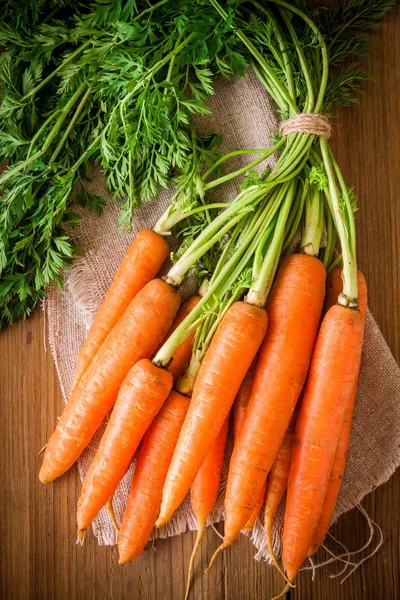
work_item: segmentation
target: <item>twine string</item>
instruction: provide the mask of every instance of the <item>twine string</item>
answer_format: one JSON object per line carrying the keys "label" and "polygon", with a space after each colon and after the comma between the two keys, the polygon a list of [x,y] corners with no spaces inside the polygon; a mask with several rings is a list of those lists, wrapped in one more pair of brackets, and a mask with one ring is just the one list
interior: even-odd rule
{"label": "twine string", "polygon": [[327,115],[320,113],[298,113],[290,118],[281,122],[279,129],[283,136],[284,136],[294,133],[303,133],[325,137],[327,139],[331,138],[332,129],[329,117]]}

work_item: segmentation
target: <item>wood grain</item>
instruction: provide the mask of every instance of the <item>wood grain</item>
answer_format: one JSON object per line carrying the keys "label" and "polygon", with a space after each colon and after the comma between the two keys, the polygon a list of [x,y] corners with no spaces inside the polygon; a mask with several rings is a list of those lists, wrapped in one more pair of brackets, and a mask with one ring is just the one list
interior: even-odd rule
{"label": "wood grain", "polygon": [[[75,468],[53,485],[41,486],[37,478],[40,461],[38,453],[51,432],[62,405],[62,398],[50,353],[45,351],[43,314],[37,311],[30,320],[8,330],[0,335],[0,416],[2,427],[0,439],[0,532],[1,554],[0,597],[5,600],[162,600],[182,599],[188,560],[194,539],[193,533],[161,541],[146,550],[136,562],[123,568],[117,566],[116,548],[98,547],[92,535],[87,536],[84,547],[75,545],[75,509],[80,483]],[[342,112],[335,128],[333,144],[348,183],[354,186],[359,197],[360,210],[357,216],[359,261],[369,284],[371,308],[396,359],[400,361],[400,101],[400,70],[396,62],[400,54],[400,8],[398,4],[380,30],[370,35],[373,52],[366,65],[376,81],[365,86],[365,94],[360,104]],[[296,588],[287,595],[292,600],[346,600],[375,599],[396,600],[400,598],[399,564],[400,560],[400,476],[398,472],[389,482],[370,494],[363,504],[368,513],[382,528],[385,542],[379,552],[341,585],[340,578],[330,579],[329,574],[338,572],[337,567],[320,570],[312,583],[310,573],[303,573]],[[221,558],[217,567],[206,576],[200,576],[219,540],[211,529],[204,538],[191,598],[199,600],[264,600],[281,590],[282,582],[272,568],[253,560],[254,551],[247,539],[242,539]],[[342,517],[332,533],[350,549],[356,549],[365,541],[367,534],[366,522],[356,510]]]}

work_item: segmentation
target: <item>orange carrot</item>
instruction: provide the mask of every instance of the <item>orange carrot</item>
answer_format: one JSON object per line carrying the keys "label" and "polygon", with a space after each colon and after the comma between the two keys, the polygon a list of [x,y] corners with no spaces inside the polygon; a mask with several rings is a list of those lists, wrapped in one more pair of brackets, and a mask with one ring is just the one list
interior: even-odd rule
{"label": "orange carrot", "polygon": [[[257,357],[256,357],[247,373],[233,404],[233,417],[234,439],[237,440],[249,399],[254,378],[257,361]],[[251,531],[253,528],[258,515],[264,503],[266,488],[266,482],[261,491],[253,511],[249,519],[244,528],[244,531]]]}
{"label": "orange carrot", "polygon": [[[182,375],[190,361],[192,353],[192,349],[195,332],[187,338],[186,341],[181,344],[174,353],[171,363],[167,367],[169,372],[172,374],[174,383],[176,383],[180,376]],[[193,296],[186,300],[179,310],[172,326],[166,337],[167,340],[170,336],[197,304],[200,300],[200,296]]]}
{"label": "orange carrot", "polygon": [[85,477],[80,497],[78,503],[77,518],[78,528],[78,538],[81,538],[86,530],[100,510],[112,496],[126,472],[143,436],[169,394],[173,382],[171,374],[165,369],[156,366],[148,359],[143,359],[136,363],[129,372],[120,389],[117,400],[95,456]]}
{"label": "orange carrot", "polygon": [[141,359],[151,356],[166,334],[179,307],[180,299],[178,292],[160,279],[156,279],[149,282],[135,297],[104,343],[89,367],[76,386],[47,445],[39,478],[44,483],[50,482],[64,473],[71,467],[88,444],[115,402],[119,388],[132,366]]}
{"label": "orange carrot", "polygon": [[354,386],[358,376],[363,336],[364,320],[359,310],[336,304],[328,310],[322,322],[315,346],[303,399],[296,425],[291,468],[289,477],[284,525],[282,561],[288,578],[292,582],[305,559],[312,544],[314,532],[320,517],[345,411],[354,392]]}
{"label": "orange carrot", "polygon": [[[343,289],[342,272],[342,268],[338,267],[333,269],[327,278],[326,285],[326,293],[323,312],[324,315],[328,311],[330,307],[336,304],[339,296]],[[358,285],[358,291],[359,309],[365,316],[367,305],[367,288],[365,278],[359,269],[357,273]]]}
{"label": "orange carrot", "polygon": [[234,440],[238,439],[239,434],[243,421],[248,402],[250,396],[254,378],[258,356],[256,357],[248,370],[233,404],[233,426]]}
{"label": "orange carrot", "polygon": [[294,254],[284,260],[278,272],[268,304],[269,328],[261,349],[251,393],[244,420],[231,458],[225,503],[226,513],[224,542],[219,549],[229,546],[236,540],[250,517],[280,447],[305,380],[319,324],[325,290],[325,271],[321,262],[314,257],[302,254]]}
{"label": "orange carrot", "polygon": [[159,512],[162,498],[162,490],[173,453],[190,401],[190,399],[177,392],[172,390],[160,411],[144,436],[141,446],[132,481],[130,493],[118,536],[119,564],[123,564],[137,557],[148,541]]}
{"label": "orange carrot", "polygon": [[193,482],[190,490],[191,506],[198,525],[198,531],[194,547],[190,558],[185,599],[188,597],[192,576],[195,555],[199,546],[204,531],[207,518],[213,509],[216,501],[220,485],[221,472],[222,468],[228,432],[229,420],[229,415],[225,421],[212,447],[208,453]]}
{"label": "orange carrot", "polygon": [[266,480],[263,486],[256,501],[254,508],[246,524],[243,529],[244,531],[251,532],[254,527],[257,518],[264,504],[266,491],[267,487],[267,482]]}
{"label": "orange carrot", "polygon": [[[324,501],[318,524],[314,533],[313,542],[308,554],[310,556],[314,554],[323,542],[329,529],[333,516],[342,481],[346,463],[346,459],[350,438],[353,412],[357,389],[357,384],[355,383],[352,396],[345,412],[344,421],[341,429]],[[326,311],[335,304],[339,295],[342,291],[343,285],[341,275],[341,269],[338,268],[333,270],[327,279],[327,293],[324,308]],[[358,272],[359,308],[364,318],[366,313],[367,305],[367,288],[364,276],[359,270]]]}
{"label": "orange carrot", "polygon": [[233,401],[263,339],[267,328],[267,311],[243,302],[235,302],[227,311],[220,323],[202,362],[195,384],[191,402],[173,457],[164,488],[160,516],[157,522],[157,527],[165,524],[182,501],[193,482],[199,469],[212,446],[231,408]]}
{"label": "orange carrot", "polygon": [[280,503],[286,491],[289,477],[291,463],[294,433],[298,409],[297,405],[276,457],[268,476],[267,490],[266,494],[264,515],[265,531],[270,555],[278,570],[282,571],[276,559],[273,548],[272,533],[272,529],[273,521]]}
{"label": "orange carrot", "polygon": [[107,336],[123,314],[131,301],[142,288],[156,275],[169,253],[169,247],[165,239],[152,231],[144,229],[137,234],[129,247],[96,315],[79,355],[73,386],[73,389],[90,364]]}

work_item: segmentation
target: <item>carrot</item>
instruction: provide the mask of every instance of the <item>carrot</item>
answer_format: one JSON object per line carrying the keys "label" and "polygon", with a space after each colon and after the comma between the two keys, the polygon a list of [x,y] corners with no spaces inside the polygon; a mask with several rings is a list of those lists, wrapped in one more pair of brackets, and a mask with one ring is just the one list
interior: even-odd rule
{"label": "carrot", "polygon": [[339,305],[335,305],[329,309],[324,318],[317,339],[305,391],[296,426],[291,467],[289,479],[284,523],[282,560],[288,578],[292,582],[305,559],[312,544],[314,532],[320,517],[345,411],[354,392],[354,386],[358,376],[361,354],[364,320],[359,310]]}
{"label": "carrot", "polygon": [[171,459],[190,400],[178,392],[172,390],[160,411],[150,426],[143,439],[133,477],[129,497],[118,536],[119,564],[123,564],[137,557],[145,546],[149,539],[161,505],[163,487]]}
{"label": "carrot", "polygon": [[[324,501],[318,524],[314,533],[313,541],[308,553],[309,556],[313,555],[318,549],[324,540],[331,524],[345,469],[347,452],[349,444],[353,412],[357,389],[357,384],[355,384],[353,390],[352,396],[346,409],[343,424],[341,429]],[[342,291],[343,286],[340,268],[336,268],[331,273],[327,279],[327,293],[325,301],[324,310],[328,311],[330,307],[335,304],[339,295]],[[364,318],[366,313],[367,305],[367,288],[364,275],[358,270],[359,309]]]}
{"label": "carrot", "polygon": [[[326,285],[326,292],[323,311],[323,315],[328,311],[330,307],[336,304],[339,296],[343,289],[342,270],[339,266],[338,268],[333,269],[327,278]],[[366,283],[364,276],[361,271],[357,270],[359,311],[365,316],[367,305],[367,295],[368,295]]]}
{"label": "carrot", "polygon": [[220,323],[202,362],[195,384],[191,403],[181,431],[164,487],[162,504],[157,526],[164,525],[171,517],[173,513],[183,500],[204,460],[211,448],[228,414],[239,388],[264,337],[267,326],[267,315],[265,310],[242,302],[234,302],[225,314]]}
{"label": "carrot", "polygon": [[90,364],[107,336],[123,314],[134,297],[148,282],[154,278],[169,253],[169,247],[165,239],[152,231],[144,229],[137,234],[129,247],[96,315],[87,337],[80,351],[73,386],[74,387]]}
{"label": "carrot", "polygon": [[47,445],[39,478],[44,483],[50,482],[64,473],[70,468],[90,441],[106,415],[115,403],[118,391],[130,368],[141,359],[151,356],[166,334],[179,307],[180,299],[178,292],[160,279],[151,281],[139,292],[105,341],[89,367],[76,386]]}
{"label": "carrot", "polygon": [[207,518],[213,509],[216,501],[220,485],[221,472],[222,468],[228,432],[229,420],[229,415],[225,420],[223,425],[212,447],[208,453],[195,478],[190,489],[191,506],[198,525],[198,531],[194,547],[190,558],[185,599],[187,599],[190,589],[195,555],[199,546],[204,531]]}
{"label": "carrot", "polygon": [[[234,439],[237,440],[249,399],[254,378],[257,361],[257,357],[256,357],[247,373],[234,402],[233,409],[233,417]],[[253,511],[249,519],[244,528],[245,531],[251,531],[253,528],[258,515],[264,503],[266,488],[266,483],[262,489]]]}
{"label": "carrot", "polygon": [[[182,375],[190,361],[192,353],[192,349],[195,332],[187,338],[186,341],[181,344],[174,353],[171,363],[167,367],[169,372],[172,374],[174,383],[175,384],[181,375]],[[179,310],[172,326],[166,337],[168,339],[170,336],[197,304],[200,300],[200,296],[193,296],[186,300]]]}
{"label": "carrot", "polygon": [[302,254],[294,254],[284,260],[277,274],[268,305],[270,324],[261,349],[251,393],[244,420],[231,458],[225,503],[226,513],[224,541],[219,550],[232,544],[237,538],[250,517],[280,447],[305,380],[318,328],[325,290],[325,271],[321,262],[314,257]]}
{"label": "carrot", "polygon": [[280,503],[286,491],[288,482],[291,463],[295,425],[297,417],[297,407],[296,407],[282,443],[269,473],[268,478],[267,489],[265,501],[264,518],[265,532],[270,555],[276,567],[281,573],[281,569],[274,553],[272,537],[272,527],[275,516]]}
{"label": "carrot", "polygon": [[112,496],[126,472],[144,434],[166,399],[171,389],[173,381],[170,373],[165,369],[156,366],[148,359],[143,359],[136,363],[129,372],[120,389],[117,400],[95,456],[85,477],[80,497],[78,503],[77,518],[78,528],[78,537],[80,539],[99,511]]}
{"label": "carrot", "polygon": [[246,524],[243,529],[243,530],[247,532],[251,532],[255,524],[257,518],[264,504],[266,491],[267,487],[267,482],[266,480],[263,486],[256,501],[254,508]]}
{"label": "carrot", "polygon": [[239,434],[243,421],[249,398],[251,393],[257,362],[257,357],[256,357],[248,370],[233,404],[233,428],[234,440],[238,439]]}

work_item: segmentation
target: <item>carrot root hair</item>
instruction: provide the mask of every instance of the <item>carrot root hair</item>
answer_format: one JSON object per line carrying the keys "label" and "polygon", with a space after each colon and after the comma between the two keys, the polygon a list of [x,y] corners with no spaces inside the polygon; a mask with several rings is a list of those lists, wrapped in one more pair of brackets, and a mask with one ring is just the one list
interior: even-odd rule
{"label": "carrot root hair", "polygon": [[192,579],[194,563],[195,556],[201,541],[204,532],[205,526],[204,522],[199,524],[199,528],[197,534],[195,542],[190,559],[188,573],[186,590],[184,600],[187,600],[190,590]]}
{"label": "carrot root hair", "polygon": [[44,452],[47,447],[47,442],[38,453],[38,455],[40,455]]}

